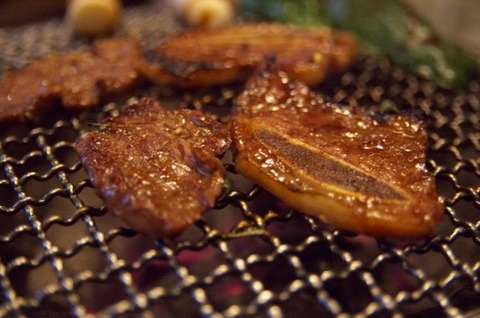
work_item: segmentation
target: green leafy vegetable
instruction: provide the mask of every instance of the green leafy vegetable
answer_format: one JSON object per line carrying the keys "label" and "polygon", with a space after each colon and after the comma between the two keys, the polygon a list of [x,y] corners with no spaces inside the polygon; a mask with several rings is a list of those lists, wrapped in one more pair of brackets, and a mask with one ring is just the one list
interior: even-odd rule
{"label": "green leafy vegetable", "polygon": [[388,114],[398,113],[399,112],[399,108],[398,107],[393,101],[389,99],[386,99],[382,101],[379,106],[379,110],[381,113]]}
{"label": "green leafy vegetable", "polygon": [[293,0],[242,0],[242,9],[248,19],[275,21],[299,25],[322,26],[330,26],[350,31],[356,34],[361,40],[363,50],[368,54],[386,56],[390,58],[399,65],[444,87],[451,88],[464,88],[472,75],[478,74],[479,66],[477,62],[460,49],[451,45],[439,41],[432,28],[414,15],[397,0],[307,0],[303,1]]}
{"label": "green leafy vegetable", "polygon": [[260,1],[256,0],[244,0],[241,2],[242,6],[242,10],[248,18],[251,18],[257,20],[276,21],[284,23],[289,23],[299,25],[322,26],[331,24],[332,22],[327,13],[324,9],[322,1],[314,0],[304,0],[300,1],[296,0],[282,0],[278,1],[274,0],[264,0]]}
{"label": "green leafy vegetable", "polygon": [[94,129],[100,132],[106,132],[110,130],[111,129],[111,125],[109,124],[103,124],[93,123],[89,123],[89,126]]}

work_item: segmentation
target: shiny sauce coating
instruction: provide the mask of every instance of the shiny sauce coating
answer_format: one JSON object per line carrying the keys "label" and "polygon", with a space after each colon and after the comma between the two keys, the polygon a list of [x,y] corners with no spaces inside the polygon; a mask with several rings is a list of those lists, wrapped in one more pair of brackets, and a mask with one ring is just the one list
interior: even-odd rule
{"label": "shiny sauce coating", "polygon": [[436,191],[435,180],[425,167],[427,139],[424,122],[411,116],[398,114],[379,119],[361,108],[336,105],[327,102],[313,92],[304,84],[290,79],[286,73],[270,65],[249,81],[246,89],[237,100],[231,125],[234,141],[236,167],[239,172],[254,180],[293,207],[304,213],[312,215],[345,230],[378,236],[418,237],[430,233],[442,215],[443,205]]}
{"label": "shiny sauce coating", "polygon": [[96,190],[105,201],[109,211],[119,217],[136,230],[152,238],[169,237],[177,235],[200,218],[202,214],[214,206],[217,197],[222,193],[226,171],[219,158],[230,147],[230,137],[227,127],[210,116],[195,110],[165,110],[155,100],[143,99],[137,103],[127,106],[118,117],[109,118],[97,124],[98,129],[84,135],[76,144],[76,148]]}

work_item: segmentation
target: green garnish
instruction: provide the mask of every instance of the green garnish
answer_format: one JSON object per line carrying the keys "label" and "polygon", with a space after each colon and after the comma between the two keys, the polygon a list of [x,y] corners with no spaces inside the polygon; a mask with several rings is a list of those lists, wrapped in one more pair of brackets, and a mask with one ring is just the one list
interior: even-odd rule
{"label": "green garnish", "polygon": [[106,132],[111,129],[111,125],[110,124],[106,124],[90,123],[89,126],[95,129],[100,132]]}
{"label": "green garnish", "polygon": [[445,88],[465,88],[472,76],[479,74],[479,63],[459,48],[439,40],[434,31],[429,25],[414,15],[399,0],[377,0],[373,1],[357,0],[307,0],[303,1],[293,0],[242,0],[242,10],[247,19],[274,21],[298,25],[315,26],[328,26],[346,30],[356,34],[361,41],[363,51],[369,55],[386,56],[400,66]]}

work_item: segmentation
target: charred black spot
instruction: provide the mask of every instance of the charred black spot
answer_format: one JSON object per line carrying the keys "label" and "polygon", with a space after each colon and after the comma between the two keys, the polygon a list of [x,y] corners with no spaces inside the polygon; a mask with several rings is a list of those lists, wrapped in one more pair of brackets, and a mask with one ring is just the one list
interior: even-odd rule
{"label": "charred black spot", "polygon": [[155,50],[151,49],[146,49],[144,53],[144,57],[146,60],[148,62],[152,64],[160,64],[160,62],[162,59],[158,53]]}
{"label": "charred black spot", "polygon": [[251,47],[252,46],[248,43],[243,43],[240,45],[240,49],[243,51],[248,51]]}
{"label": "charred black spot", "polygon": [[158,66],[175,75],[179,76],[183,76],[188,75],[195,72],[203,70],[215,70],[222,69],[224,66],[220,63],[212,62],[208,61],[186,62],[167,56],[158,53],[152,50],[149,50],[144,53],[145,58],[150,64]]}

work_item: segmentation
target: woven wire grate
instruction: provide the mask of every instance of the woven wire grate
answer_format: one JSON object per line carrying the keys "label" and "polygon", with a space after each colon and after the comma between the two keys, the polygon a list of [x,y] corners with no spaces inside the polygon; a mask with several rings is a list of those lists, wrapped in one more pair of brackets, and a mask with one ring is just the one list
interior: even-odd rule
{"label": "woven wire grate", "polygon": [[[102,107],[83,114],[58,113],[45,122],[0,129],[0,317],[36,317],[59,316],[85,317],[90,314],[122,317],[401,317],[474,315],[480,299],[479,195],[480,183],[480,80],[473,80],[465,91],[444,90],[401,70],[385,60],[361,57],[349,72],[318,89],[327,98],[337,102],[362,105],[378,105],[388,100],[403,108],[420,108],[430,118],[428,167],[435,174],[440,194],[446,199],[445,217],[434,233],[424,240],[408,241],[369,238],[332,229],[311,218],[292,211],[270,195],[236,173],[228,155],[225,160],[232,189],[219,199],[215,208],[175,240],[151,241],[126,228],[107,211],[93,189],[72,146],[89,123],[103,117],[117,114],[121,101],[107,103]],[[22,45],[50,31],[54,34],[43,41],[47,51],[84,44],[71,41],[58,27],[63,21],[56,21],[0,33],[0,41],[9,44],[12,54],[5,54],[0,69],[9,67],[39,53]],[[192,107],[215,113],[222,117],[227,114],[238,88],[224,88],[217,91],[180,93],[152,90],[138,92],[132,95],[150,95],[177,107]],[[143,7],[127,10],[125,28],[120,33],[142,37],[147,42],[159,39],[178,27],[168,14]],[[11,43],[24,48],[24,55],[17,54]]]}

